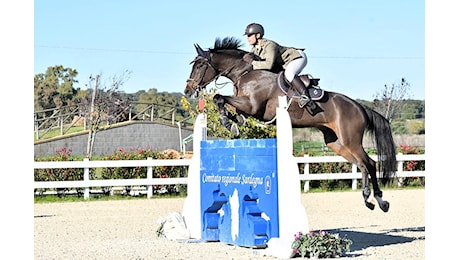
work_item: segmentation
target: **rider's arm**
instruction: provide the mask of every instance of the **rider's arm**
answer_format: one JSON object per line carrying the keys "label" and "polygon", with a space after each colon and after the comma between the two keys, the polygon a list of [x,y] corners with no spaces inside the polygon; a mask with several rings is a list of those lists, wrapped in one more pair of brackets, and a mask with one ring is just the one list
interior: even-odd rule
{"label": "rider's arm", "polygon": [[260,47],[262,48],[258,56],[262,59],[260,61],[256,60],[252,61],[253,69],[262,69],[271,70],[274,66],[276,60],[277,50],[277,45],[271,41],[264,41],[262,46]]}

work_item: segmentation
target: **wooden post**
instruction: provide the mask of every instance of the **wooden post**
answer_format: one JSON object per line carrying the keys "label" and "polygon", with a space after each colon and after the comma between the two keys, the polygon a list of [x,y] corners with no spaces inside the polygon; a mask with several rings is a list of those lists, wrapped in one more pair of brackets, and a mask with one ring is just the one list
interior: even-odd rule
{"label": "wooden post", "polygon": [[[153,178],[153,166],[147,166],[147,180],[149,180],[149,183]],[[150,183],[147,187],[147,198],[151,198],[153,194],[153,187]],[[152,157],[148,157],[147,160],[147,161],[151,162],[153,159]]]}
{"label": "wooden post", "polygon": [[[89,177],[89,173],[90,169],[87,167],[85,167],[84,170],[83,181],[86,183],[88,183],[90,178]],[[88,184],[87,186],[84,187],[84,198],[85,200],[89,199],[90,192],[90,188]],[[84,162],[89,162],[89,160],[88,158],[84,158]]]}
{"label": "wooden post", "polygon": [[[308,176],[310,174],[309,171],[309,163],[304,163],[304,171],[303,175],[306,176]],[[304,187],[304,192],[308,192],[310,187],[309,186],[309,180],[305,180]],[[304,157],[309,157],[309,155],[307,154],[305,154]]]}
{"label": "wooden post", "polygon": [[[357,188],[357,181],[358,183],[357,179],[352,179],[352,190],[356,190]],[[352,164],[352,173],[357,173],[357,166],[356,164]]]}
{"label": "wooden post", "polygon": [[92,94],[92,98],[90,111],[89,130],[87,146],[87,158],[91,158],[92,154],[92,150],[94,142],[94,137],[95,133],[93,131],[93,123],[94,117],[93,115],[94,111],[95,101],[97,90],[98,85],[99,75],[96,75],[96,81],[94,87],[93,93]]}

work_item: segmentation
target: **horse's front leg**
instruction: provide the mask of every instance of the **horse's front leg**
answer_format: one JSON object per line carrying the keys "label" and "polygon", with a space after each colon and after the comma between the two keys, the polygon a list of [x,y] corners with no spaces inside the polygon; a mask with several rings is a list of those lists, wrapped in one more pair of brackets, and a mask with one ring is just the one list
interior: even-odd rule
{"label": "horse's front leg", "polygon": [[225,101],[223,97],[223,96],[216,94],[214,97],[214,101],[217,106],[219,111],[221,124],[231,132],[235,137],[239,136],[239,131],[238,127],[234,124],[230,123],[230,118],[234,121],[236,120],[234,115],[230,114],[225,106]]}

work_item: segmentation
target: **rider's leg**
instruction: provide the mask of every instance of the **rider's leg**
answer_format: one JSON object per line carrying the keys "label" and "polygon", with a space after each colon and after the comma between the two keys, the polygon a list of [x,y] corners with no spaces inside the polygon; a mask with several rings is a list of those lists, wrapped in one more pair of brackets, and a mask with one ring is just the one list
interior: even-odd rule
{"label": "rider's leg", "polygon": [[311,100],[308,94],[307,88],[302,81],[298,75],[303,69],[307,64],[307,56],[303,51],[299,50],[301,57],[293,60],[287,65],[284,74],[285,79],[289,82],[291,86],[295,88],[295,89],[301,96],[298,103],[301,108],[308,104],[309,107],[313,109],[315,104]]}
{"label": "rider's leg", "polygon": [[301,108],[305,106],[307,103],[311,102],[311,98],[309,97],[308,92],[306,87],[302,81],[299,76],[295,75],[293,79],[290,83],[292,87],[294,87],[296,91],[300,94],[299,102],[298,103]]}

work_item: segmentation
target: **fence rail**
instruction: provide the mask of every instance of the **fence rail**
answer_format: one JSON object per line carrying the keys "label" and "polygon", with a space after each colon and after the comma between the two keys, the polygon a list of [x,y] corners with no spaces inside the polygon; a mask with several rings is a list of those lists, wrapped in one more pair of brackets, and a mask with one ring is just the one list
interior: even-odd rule
{"label": "fence rail", "polygon": [[[105,116],[101,123],[101,127],[114,124],[114,123],[128,121],[144,121],[168,123],[174,126],[179,125],[190,128],[194,125],[188,122],[189,114],[184,108],[164,104],[140,102],[127,102],[116,106],[110,115]],[[77,104],[66,106],[53,108],[34,112],[34,134],[36,140],[44,139],[47,134],[53,130],[59,129],[61,136],[67,133],[78,123],[82,124],[84,130],[88,130],[88,126],[90,110],[89,104]]]}
{"label": "fence rail", "polygon": [[[123,160],[115,161],[105,160],[91,161],[85,158],[83,161],[47,162],[34,162],[34,169],[84,168],[83,180],[79,181],[34,181],[34,189],[59,188],[84,188],[84,198],[88,200],[90,193],[90,187],[117,186],[147,186],[147,198],[153,197],[153,185],[187,184],[187,177],[175,178],[153,178],[153,167],[160,166],[189,166],[192,159],[156,159],[148,158],[145,160]],[[352,172],[346,173],[320,173],[310,174],[310,163],[317,163],[347,162],[342,156],[317,156],[313,157],[307,156],[302,157],[294,157],[297,164],[304,164],[304,171],[299,175],[301,181],[305,181],[304,192],[309,191],[309,181],[316,180],[329,180],[352,179],[352,189],[356,190],[358,181],[362,176],[355,164],[352,164]],[[142,179],[121,179],[99,180],[90,180],[89,175],[90,169],[102,167],[147,167],[147,177]],[[397,161],[397,170],[394,178],[415,177],[425,177],[425,171],[403,171],[403,163],[406,161],[425,161],[425,154],[412,154],[406,155],[398,153],[396,157]],[[377,156],[371,156],[375,161]]]}

